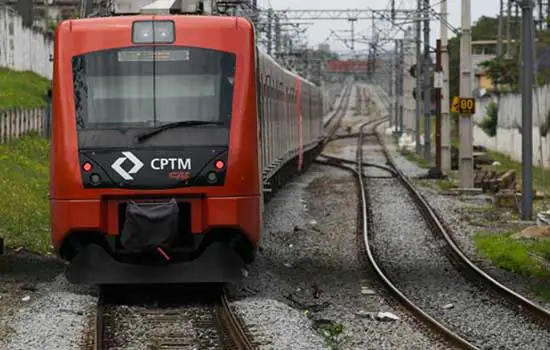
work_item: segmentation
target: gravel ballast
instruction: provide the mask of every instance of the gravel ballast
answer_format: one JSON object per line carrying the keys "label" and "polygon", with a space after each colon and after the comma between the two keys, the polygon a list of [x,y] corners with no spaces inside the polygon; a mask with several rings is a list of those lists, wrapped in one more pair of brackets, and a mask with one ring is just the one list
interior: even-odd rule
{"label": "gravel ballast", "polygon": [[[387,274],[406,295],[434,317],[481,348],[522,349],[546,349],[550,347],[550,331],[532,322],[531,318],[524,317],[500,303],[498,298],[484,287],[477,286],[458,272],[443,253],[445,243],[435,239],[405,188],[400,183],[397,179],[382,179],[368,178],[367,183],[371,205],[374,236],[373,245],[382,267]],[[382,164],[385,162],[383,154],[370,146],[365,160]],[[367,175],[378,174],[368,169]]]}
{"label": "gravel ballast", "polygon": [[[355,232],[357,215],[357,194],[354,178],[347,172],[314,164],[307,173],[283,189],[265,208],[270,214],[266,219],[262,242],[262,250],[251,269],[242,289],[235,291],[239,303],[234,304],[240,311],[246,324],[255,326],[262,331],[256,332],[256,337],[263,336],[266,349],[323,349],[323,339],[310,328],[319,322],[343,325],[343,333],[333,339],[346,339],[342,348],[347,349],[423,349],[446,348],[421,330],[417,322],[407,314],[392,308],[378,292],[361,259],[361,252]],[[386,311],[397,316],[399,320],[381,320],[377,318],[378,313]],[[273,302],[288,304],[301,312],[289,312],[286,307],[273,307]],[[260,319],[254,317],[259,311],[250,311],[250,307],[273,310],[268,313],[263,313]],[[309,319],[304,313],[309,310]],[[307,323],[310,330],[305,332]]]}
{"label": "gravel ballast", "polygon": [[[514,223],[510,218],[502,217],[507,213],[498,213],[498,209],[488,210],[486,204],[491,203],[492,198],[484,194],[480,195],[447,196],[439,194],[434,188],[422,186],[417,183],[417,188],[443,221],[455,242],[467,257],[479,267],[500,283],[532,300],[550,311],[550,301],[541,297],[536,291],[541,284],[548,283],[546,279],[522,276],[496,267],[490,260],[479,254],[475,246],[473,236],[483,230],[498,232],[514,230],[519,231],[527,225]],[[426,174],[426,170],[409,161],[402,156],[391,138],[387,137],[385,140],[394,160],[401,171],[411,178]],[[489,227],[481,226],[480,223],[487,220],[486,216],[492,215],[500,218],[495,221],[494,217]],[[377,132],[382,133],[383,128],[379,128]]]}
{"label": "gravel ballast", "polygon": [[0,339],[0,348],[5,349],[23,350],[40,349],[80,349],[88,343],[87,334],[88,322],[95,309],[97,298],[91,295],[90,290],[77,288],[69,284],[63,276],[59,275],[52,283],[47,283],[36,285],[38,292],[31,297],[25,294],[24,299],[28,300],[28,304],[15,313],[9,323],[12,330],[9,338],[3,343]]}
{"label": "gravel ballast", "polygon": [[[370,271],[365,266],[362,246],[356,234],[357,214],[357,190],[355,180],[350,173],[329,167],[314,164],[307,173],[288,184],[265,207],[265,219],[260,251],[242,286],[232,290],[234,307],[249,327],[253,327],[256,343],[263,343],[262,349],[327,349],[327,340],[340,344],[342,349],[424,349],[447,348],[446,344],[434,339],[417,321],[399,307],[392,307],[386,299],[385,292],[379,293],[379,287]],[[326,151],[334,155],[355,159],[355,140],[341,140],[329,144]],[[320,324],[327,325],[331,331],[328,337],[321,336],[313,330]],[[343,124],[354,125],[362,119],[348,112]],[[380,312],[388,312],[391,317],[395,316],[397,320],[380,317]],[[340,334],[336,331],[340,324],[343,330]],[[353,95],[349,101],[356,101]]]}

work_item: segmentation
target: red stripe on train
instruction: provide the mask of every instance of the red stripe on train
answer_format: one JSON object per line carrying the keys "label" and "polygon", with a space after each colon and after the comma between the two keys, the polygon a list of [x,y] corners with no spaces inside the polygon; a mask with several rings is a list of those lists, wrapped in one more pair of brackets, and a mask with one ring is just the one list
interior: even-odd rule
{"label": "red stripe on train", "polygon": [[298,77],[296,80],[297,111],[298,125],[298,170],[301,171],[303,163],[303,145],[302,122],[302,111],[301,88],[301,81]]}

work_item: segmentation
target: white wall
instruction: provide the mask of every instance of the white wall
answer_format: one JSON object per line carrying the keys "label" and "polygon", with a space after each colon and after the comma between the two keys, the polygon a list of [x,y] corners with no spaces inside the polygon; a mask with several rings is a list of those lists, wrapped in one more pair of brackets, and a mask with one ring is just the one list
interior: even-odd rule
{"label": "white wall", "polygon": [[[484,146],[490,149],[509,155],[515,160],[521,162],[522,148],[521,144],[522,140],[520,129],[522,125],[521,117],[522,113],[522,103],[520,94],[508,94],[501,97],[498,116],[497,136],[493,137],[489,137],[479,126],[474,126],[473,134],[474,144]],[[533,96],[533,160],[535,164],[540,164],[541,157],[544,161],[544,167],[550,167],[550,139],[540,135],[539,126],[547,123],[547,116],[550,110],[550,85],[534,89]],[[491,101],[496,101],[496,98],[485,98],[477,101],[476,110],[476,114],[472,117],[475,124],[480,124],[486,114],[486,108]]]}
{"label": "white wall", "polygon": [[52,64],[49,60],[50,54],[53,54],[53,41],[48,39],[42,34],[28,28],[24,28],[22,24],[22,19],[12,10],[3,6],[0,10],[0,66],[22,71],[32,71],[48,79],[52,79]]}

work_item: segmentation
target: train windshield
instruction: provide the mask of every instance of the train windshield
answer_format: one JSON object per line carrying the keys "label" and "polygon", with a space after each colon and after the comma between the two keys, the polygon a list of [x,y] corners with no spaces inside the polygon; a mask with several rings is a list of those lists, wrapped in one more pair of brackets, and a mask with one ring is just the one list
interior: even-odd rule
{"label": "train windshield", "polygon": [[89,53],[79,56],[73,57],[73,76],[76,116],[80,139],[86,139],[85,134],[92,132],[97,142],[98,131],[106,132],[135,130],[137,134],[145,130],[172,123],[183,122],[189,120],[211,122],[215,123],[203,123],[195,128],[228,128],[231,115],[236,58],[235,54],[202,48],[174,46],[149,46],[112,49]]}

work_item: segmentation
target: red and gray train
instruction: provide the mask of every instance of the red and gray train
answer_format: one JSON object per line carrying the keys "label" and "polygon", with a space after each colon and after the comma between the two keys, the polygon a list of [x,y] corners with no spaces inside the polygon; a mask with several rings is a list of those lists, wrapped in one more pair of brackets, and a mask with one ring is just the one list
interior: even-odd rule
{"label": "red and gray train", "polygon": [[324,133],[322,123],[324,101],[319,87],[285,69],[257,48],[254,27],[246,18],[219,16],[139,15],[69,20],[61,23],[56,31],[52,96],[50,198],[52,239],[58,256],[69,262],[66,275],[71,283],[104,285],[113,284],[220,283],[238,280],[244,267],[254,260],[262,232],[263,193],[265,183],[275,172],[291,164],[298,173],[311,153],[317,152]]}

